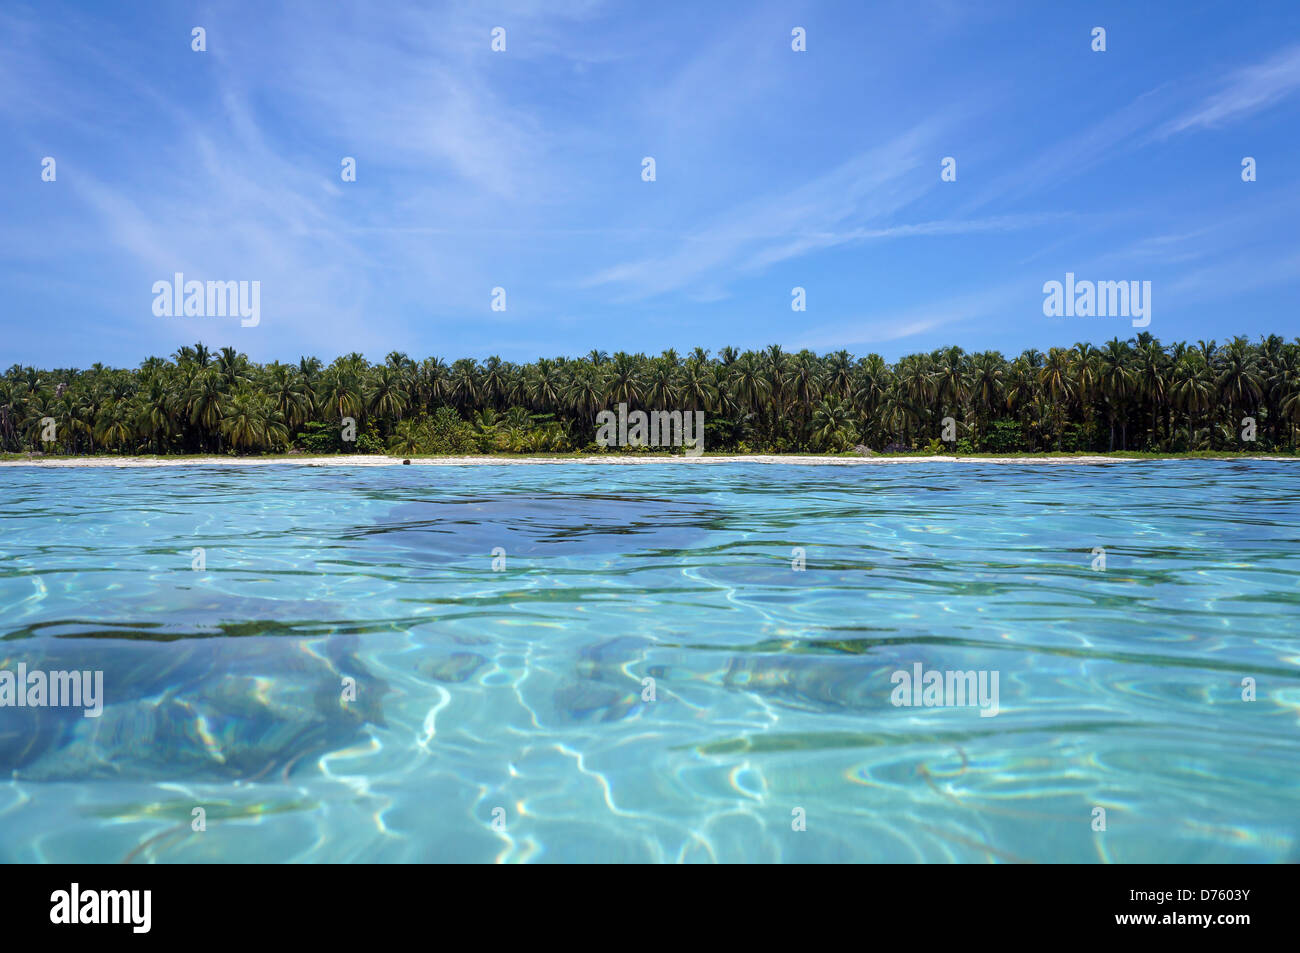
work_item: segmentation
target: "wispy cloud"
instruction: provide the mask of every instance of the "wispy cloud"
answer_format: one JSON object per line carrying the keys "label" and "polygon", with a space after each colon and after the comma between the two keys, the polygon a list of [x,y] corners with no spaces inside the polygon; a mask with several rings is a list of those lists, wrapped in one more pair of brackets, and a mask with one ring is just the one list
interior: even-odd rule
{"label": "wispy cloud", "polygon": [[885,144],[860,155],[804,185],[773,192],[716,216],[712,221],[661,253],[615,265],[593,274],[581,282],[580,286],[621,285],[629,297],[645,297],[727,280],[726,276],[768,267],[774,263],[865,237],[865,222],[880,222],[915,200],[934,184],[911,173],[930,158],[937,132],[932,123],[923,123]]}
{"label": "wispy cloud", "polygon": [[1003,319],[1012,307],[1032,300],[1036,289],[1030,276],[988,288],[976,289],[962,294],[945,296],[915,307],[859,315],[847,320],[829,323],[813,328],[797,342],[796,346],[817,350],[862,347],[877,347],[896,341],[915,337],[936,329],[957,326],[967,322],[993,317]]}
{"label": "wispy cloud", "polygon": [[991,204],[1006,205],[1047,190],[1058,188],[1103,163],[1116,160],[1120,155],[1139,148],[1141,136],[1152,128],[1169,110],[1176,91],[1167,84],[1136,97],[1125,106],[1077,131],[1072,131],[1034,154],[1001,163],[1005,171],[974,189],[971,198],[959,206],[959,214],[968,215]]}
{"label": "wispy cloud", "polygon": [[1166,136],[1192,129],[1213,127],[1272,106],[1300,89],[1300,43],[1280,51],[1265,61],[1239,70],[1230,77],[1222,90],[1210,96],[1195,107],[1162,127],[1161,135]]}

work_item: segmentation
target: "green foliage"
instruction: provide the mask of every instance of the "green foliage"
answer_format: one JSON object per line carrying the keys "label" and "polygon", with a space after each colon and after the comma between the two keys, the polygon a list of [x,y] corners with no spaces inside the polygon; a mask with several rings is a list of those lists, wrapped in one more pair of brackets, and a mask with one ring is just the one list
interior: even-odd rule
{"label": "green foliage", "polygon": [[[903,356],[891,365],[879,355],[788,353],[776,345],[757,351],[695,349],[689,356],[592,352],[579,358],[554,358],[519,366],[498,358],[418,361],[396,351],[376,365],[354,352],[328,364],[307,356],[291,364],[256,364],[232,348],[181,347],[170,359],[151,357],[134,370],[102,367],[46,370],[14,365],[0,377],[0,453],[279,453],[292,444],[310,454],[399,452],[409,454],[632,452],[631,448],[594,448],[596,413],[625,403],[630,410],[704,411],[705,452],[846,453],[861,444],[877,452],[908,452],[917,447],[944,453],[1106,452],[1293,452],[1300,423],[1300,339],[1287,342],[1278,336],[1164,345],[1145,331],[1131,339],[1022,353],[1011,359],[992,351],[970,354],[953,347]],[[943,418],[957,420],[958,444],[938,443]],[[357,422],[357,441],[344,445],[338,421],[348,416]],[[1256,440],[1242,437],[1244,416],[1255,420]]]}
{"label": "green foliage", "polygon": [[982,439],[980,448],[981,452],[1000,453],[1013,453],[1025,449],[1026,443],[1023,430],[1019,422],[1014,420],[1001,419],[992,421]]}
{"label": "green foliage", "polygon": [[343,452],[343,442],[341,438],[341,429],[339,425],[320,422],[310,422],[304,425],[303,431],[297,434],[296,442],[298,446],[309,453],[320,455]]}
{"label": "green foliage", "polygon": [[445,455],[468,454],[480,452],[480,441],[473,428],[451,407],[444,406],[439,408],[431,415],[425,415],[400,422],[388,442],[388,452],[406,455]]}
{"label": "green foliage", "polygon": [[429,419],[428,430],[429,438],[428,449],[421,452],[433,454],[461,454],[473,452],[478,449],[472,429],[453,408],[445,406],[438,408]]}
{"label": "green foliage", "polygon": [[1063,429],[1060,449],[1065,452],[1084,452],[1098,448],[1099,436],[1095,427],[1072,423],[1066,425]]}
{"label": "green foliage", "polygon": [[471,423],[478,453],[521,453],[560,452],[572,449],[572,443],[560,422],[551,413],[530,413],[525,407],[515,406],[502,415],[490,409],[482,410],[473,416]]}
{"label": "green foliage", "polygon": [[367,422],[363,431],[357,435],[354,452],[360,454],[383,454],[385,450],[385,444],[379,433],[377,423],[372,419]]}

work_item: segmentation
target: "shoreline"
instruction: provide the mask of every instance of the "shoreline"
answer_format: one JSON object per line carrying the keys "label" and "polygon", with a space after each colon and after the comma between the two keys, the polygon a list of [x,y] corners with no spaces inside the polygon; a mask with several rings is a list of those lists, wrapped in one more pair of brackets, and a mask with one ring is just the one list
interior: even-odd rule
{"label": "shoreline", "polygon": [[893,456],[849,457],[751,454],[701,457],[669,456],[496,457],[492,456],[393,457],[382,455],[292,456],[264,457],[118,457],[96,456],[38,458],[0,461],[0,467],[70,468],[123,468],[207,466],[239,467],[252,466],[371,467],[400,466],[409,458],[411,466],[472,466],[569,465],[622,466],[682,464],[701,465],[737,463],[816,466],[903,465],[911,463],[1073,465],[1094,465],[1194,460],[1271,462],[1300,461],[1300,457],[1270,456],[1195,457],[1115,457],[1100,455],[1023,457],[1011,456]]}

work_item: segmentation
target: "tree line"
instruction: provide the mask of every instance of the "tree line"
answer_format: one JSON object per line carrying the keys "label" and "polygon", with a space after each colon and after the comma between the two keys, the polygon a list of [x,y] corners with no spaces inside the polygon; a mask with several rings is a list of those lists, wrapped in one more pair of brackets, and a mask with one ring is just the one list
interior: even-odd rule
{"label": "tree line", "polygon": [[517,364],[499,359],[417,360],[397,351],[376,365],[357,352],[339,357],[327,366],[313,356],[289,363],[257,364],[232,348],[182,347],[169,358],[151,357],[135,368],[43,369],[14,365],[0,379],[0,451],[75,454],[332,452],[471,453],[595,452],[596,414],[624,402],[631,410],[705,411],[705,447],[711,452],[846,452],[864,446],[876,451],[945,450],[960,452],[1294,450],[1300,415],[1300,337],[1288,342],[1273,334],[1253,344],[1245,338],[1164,345],[1145,331],[1133,339],[1025,351],[1010,360],[997,351],[968,353],[957,346],[908,355],[891,364],[877,354],[787,352],[775,344],[763,350],[665,351],[659,355],[597,352]]}

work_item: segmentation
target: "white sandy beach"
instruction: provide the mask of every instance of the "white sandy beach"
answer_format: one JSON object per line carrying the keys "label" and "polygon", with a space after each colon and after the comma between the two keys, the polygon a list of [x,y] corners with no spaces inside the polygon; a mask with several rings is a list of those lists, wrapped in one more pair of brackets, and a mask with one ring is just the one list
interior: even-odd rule
{"label": "white sandy beach", "polygon": [[[1089,455],[1069,457],[906,456],[832,457],[809,455],[739,455],[691,457],[681,456],[611,456],[580,457],[511,457],[465,456],[409,458],[412,466],[585,465],[609,466],[682,464],[719,465],[742,463],[824,466],[900,465],[920,463],[966,464],[970,463],[1060,465],[1178,462],[1183,459],[1219,459],[1239,461],[1300,461],[1297,457],[1257,456],[1225,458],[1126,458]],[[196,457],[33,457],[25,459],[0,461],[0,467],[107,468],[211,466],[342,466],[375,467],[403,465],[403,458],[379,455],[338,455],[331,456],[232,457],[224,456]]]}

